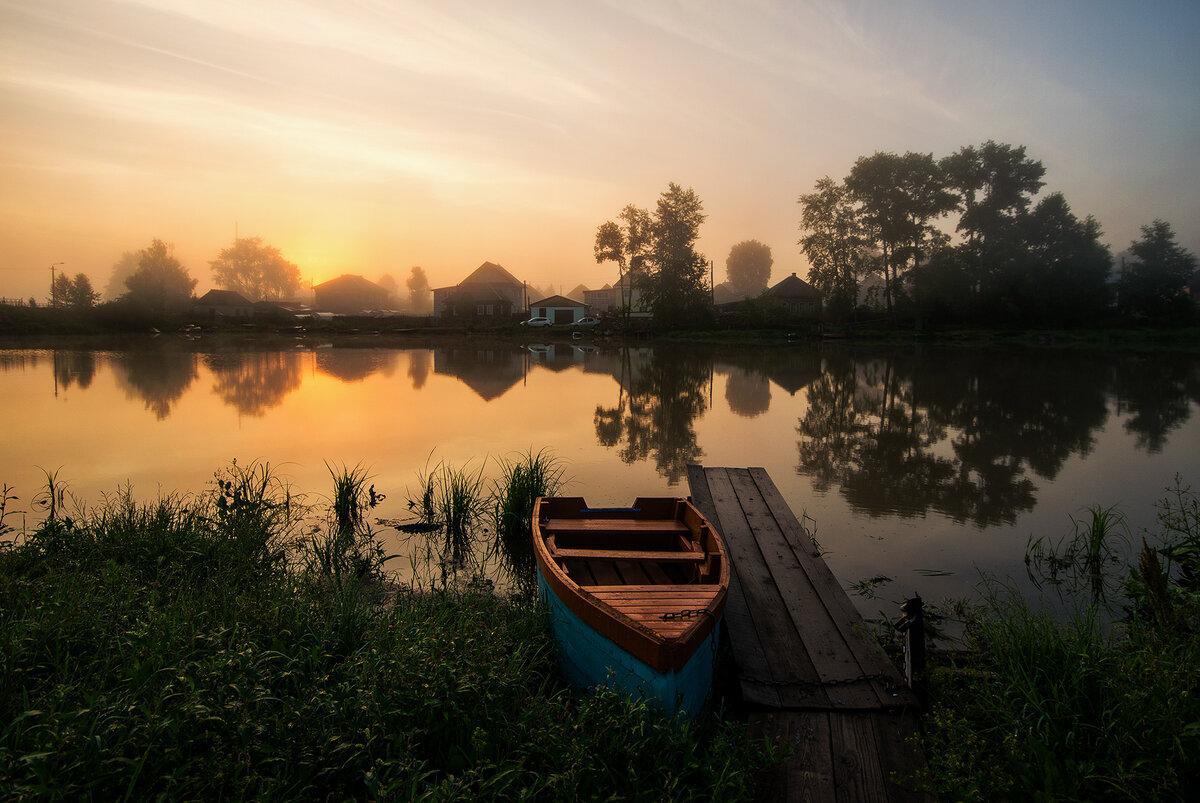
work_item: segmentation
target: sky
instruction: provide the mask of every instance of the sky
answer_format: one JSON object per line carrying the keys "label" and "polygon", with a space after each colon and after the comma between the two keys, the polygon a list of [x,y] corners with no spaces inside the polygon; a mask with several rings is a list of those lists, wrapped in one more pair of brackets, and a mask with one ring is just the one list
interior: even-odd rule
{"label": "sky", "polygon": [[825,175],[843,179],[857,158],[881,151],[945,154],[990,140],[1020,146],[1046,166],[1044,193],[1062,191],[1077,216],[1094,215],[1114,252],[1121,252],[1155,218],[1169,221],[1185,248],[1200,252],[1200,2],[926,0],[818,1],[492,0],[0,0],[0,297],[48,299],[51,270],[84,273],[102,290],[121,255],[166,240],[203,291],[212,287],[210,262],[237,237],[262,237],[315,284],[345,273],[403,280],[421,265],[434,287],[455,284],[486,260],[501,264],[521,280],[558,292],[615,281],[616,270],[593,259],[595,229],[631,203],[651,210],[672,181],[696,192],[707,215],[698,244],[721,282],[730,247],[753,238],[773,250],[772,283],[809,268],[799,248],[799,197]]}

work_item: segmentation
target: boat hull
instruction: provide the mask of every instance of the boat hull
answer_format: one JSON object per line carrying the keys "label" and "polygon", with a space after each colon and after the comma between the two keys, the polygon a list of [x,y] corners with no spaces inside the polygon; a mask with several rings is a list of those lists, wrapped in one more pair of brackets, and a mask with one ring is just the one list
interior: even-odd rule
{"label": "boat hull", "polygon": [[553,592],[539,567],[537,575],[539,594],[549,610],[553,635],[558,647],[558,663],[563,676],[572,685],[585,691],[601,684],[615,688],[633,699],[641,699],[656,710],[696,717],[707,708],[713,684],[716,650],[722,620],[716,620],[712,629],[688,660],[677,670],[659,671],[624,650],[607,637],[599,633],[576,614]]}
{"label": "boat hull", "polygon": [[543,497],[535,502],[533,532],[539,594],[548,606],[562,673],[569,682],[583,690],[605,683],[665,711],[696,715],[705,709],[713,687],[715,658],[729,582],[729,563],[720,535],[689,501],[675,498],[638,498],[630,508],[590,508],[581,497]]}

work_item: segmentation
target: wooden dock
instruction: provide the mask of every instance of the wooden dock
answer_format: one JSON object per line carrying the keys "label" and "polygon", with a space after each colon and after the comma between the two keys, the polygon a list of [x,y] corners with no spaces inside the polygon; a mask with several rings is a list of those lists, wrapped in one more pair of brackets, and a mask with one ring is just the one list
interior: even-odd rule
{"label": "wooden dock", "polygon": [[898,671],[868,633],[856,607],[816,551],[809,536],[763,468],[718,468],[693,465],[687,471],[692,500],[725,538],[734,572],[724,620],[737,666],[738,683],[753,732],[769,735],[789,750],[787,761],[763,781],[762,799],[796,801],[925,801],[933,798],[915,790],[917,777],[926,764],[915,739],[918,702]]}

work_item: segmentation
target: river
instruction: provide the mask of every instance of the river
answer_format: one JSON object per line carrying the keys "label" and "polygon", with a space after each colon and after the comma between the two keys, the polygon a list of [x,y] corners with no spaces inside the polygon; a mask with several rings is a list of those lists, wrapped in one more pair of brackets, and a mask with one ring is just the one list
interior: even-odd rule
{"label": "river", "polygon": [[[11,491],[9,525],[32,525],[40,516],[33,501],[51,472],[66,487],[68,503],[90,507],[127,486],[137,499],[203,491],[222,467],[264,462],[313,502],[331,493],[331,467],[362,467],[385,498],[373,514],[381,519],[403,519],[420,474],[441,463],[494,476],[497,459],[546,449],[562,462],[570,493],[597,505],[626,505],[639,495],[687,495],[686,465],[765,466],[797,515],[805,517],[833,570],[867,616],[893,615],[896,601],[917,592],[928,600],[975,596],[985,575],[1032,592],[1023,557],[1030,538],[1062,539],[1092,506],[1119,506],[1134,544],[1155,523],[1156,505],[1180,475],[1185,483],[1200,482],[1200,356],[1185,354],[913,345],[879,348],[840,343],[751,346],[639,345],[582,342],[414,341],[398,348],[364,338],[347,347],[304,338],[285,345],[239,343],[166,335],[114,350],[0,349],[0,405],[6,430],[0,449],[0,479]],[[400,533],[380,525],[381,537],[394,552],[406,548]]]}

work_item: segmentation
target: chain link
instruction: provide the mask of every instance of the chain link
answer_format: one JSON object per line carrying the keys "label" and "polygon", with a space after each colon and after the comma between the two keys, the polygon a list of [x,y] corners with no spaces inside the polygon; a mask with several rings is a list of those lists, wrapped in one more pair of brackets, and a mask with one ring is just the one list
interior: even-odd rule
{"label": "chain link", "polygon": [[676,612],[672,612],[664,613],[660,618],[665,621],[669,621],[679,619],[686,619],[702,615],[714,616],[710,610],[701,608],[703,609],[687,609]]}

